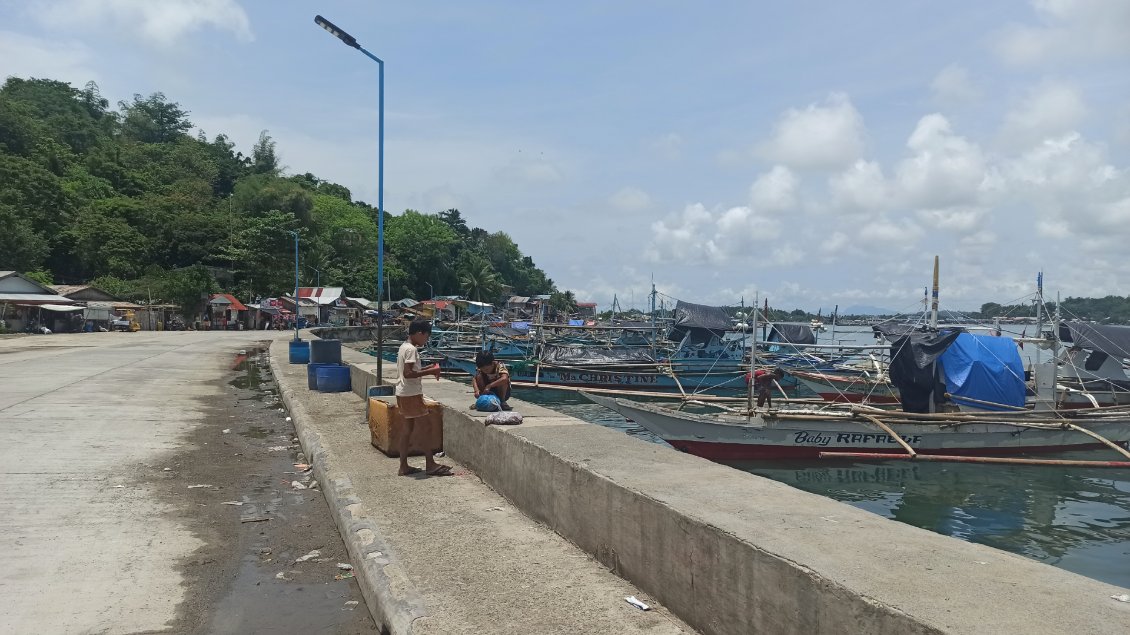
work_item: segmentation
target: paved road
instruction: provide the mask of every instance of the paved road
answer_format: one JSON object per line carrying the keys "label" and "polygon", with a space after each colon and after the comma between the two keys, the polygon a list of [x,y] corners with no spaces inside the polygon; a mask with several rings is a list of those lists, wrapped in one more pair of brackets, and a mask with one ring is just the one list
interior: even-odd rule
{"label": "paved road", "polygon": [[186,508],[198,504],[190,495],[169,496],[169,486],[184,463],[176,461],[194,443],[188,438],[205,423],[212,403],[232,399],[219,379],[231,373],[234,352],[272,335],[261,332],[176,333],[111,333],[0,338],[0,470],[3,492],[0,496],[0,550],[6,563],[0,581],[0,633],[121,633],[166,631],[182,620],[186,597],[195,591],[184,573],[186,560],[208,550],[186,516]]}

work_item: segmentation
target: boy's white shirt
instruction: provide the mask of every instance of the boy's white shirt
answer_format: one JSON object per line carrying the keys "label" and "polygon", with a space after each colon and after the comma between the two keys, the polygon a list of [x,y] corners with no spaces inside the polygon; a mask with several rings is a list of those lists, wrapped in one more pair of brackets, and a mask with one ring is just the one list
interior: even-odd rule
{"label": "boy's white shirt", "polygon": [[397,358],[397,368],[399,376],[395,389],[395,396],[414,396],[423,394],[422,377],[410,378],[405,378],[405,368],[410,368],[416,372],[421,371],[418,350],[410,341],[406,341],[399,347]]}

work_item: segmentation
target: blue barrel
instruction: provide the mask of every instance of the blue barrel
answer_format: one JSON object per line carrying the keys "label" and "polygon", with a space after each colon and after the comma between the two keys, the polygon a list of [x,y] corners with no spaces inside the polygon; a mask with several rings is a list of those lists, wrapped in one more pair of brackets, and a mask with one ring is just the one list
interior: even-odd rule
{"label": "blue barrel", "polygon": [[308,388],[311,390],[318,390],[317,375],[318,369],[327,366],[332,366],[337,364],[329,364],[310,362],[308,365]]}
{"label": "blue barrel", "polygon": [[341,364],[342,360],[341,347],[341,340],[333,339],[318,339],[310,341],[310,363]]}
{"label": "blue barrel", "polygon": [[309,348],[309,342],[301,340],[291,340],[289,343],[289,362],[292,364],[305,364],[309,362],[310,349]]}
{"label": "blue barrel", "polygon": [[317,387],[320,392],[346,392],[351,389],[350,372],[350,367],[337,365],[328,365],[317,368]]}

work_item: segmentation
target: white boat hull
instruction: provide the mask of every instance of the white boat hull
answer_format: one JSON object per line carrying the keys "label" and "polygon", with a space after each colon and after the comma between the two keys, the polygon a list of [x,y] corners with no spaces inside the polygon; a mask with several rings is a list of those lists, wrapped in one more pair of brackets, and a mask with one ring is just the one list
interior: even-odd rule
{"label": "white boat hull", "polygon": [[[738,416],[711,416],[676,412],[650,404],[584,393],[586,397],[617,412],[645,428],[680,450],[706,458],[719,460],[766,459],[815,459],[822,453],[857,452],[906,454],[901,444],[877,426],[861,419],[796,420],[756,416],[751,420]],[[919,454],[979,456],[1057,452],[1104,447],[1092,437],[1067,429],[1033,429],[1003,424],[980,422],[945,428],[935,424],[895,424],[897,433]],[[1086,428],[1124,446],[1130,441],[1130,418],[1085,423]]]}

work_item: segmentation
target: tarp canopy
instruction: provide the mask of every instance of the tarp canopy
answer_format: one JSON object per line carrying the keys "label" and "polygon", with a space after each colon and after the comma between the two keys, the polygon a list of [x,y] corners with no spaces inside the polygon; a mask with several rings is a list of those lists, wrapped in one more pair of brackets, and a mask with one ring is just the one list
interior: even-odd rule
{"label": "tarp canopy", "polygon": [[919,326],[914,324],[898,323],[881,323],[872,325],[873,332],[877,338],[881,336],[892,342],[900,337],[913,332],[922,332]]}
{"label": "tarp canopy", "polygon": [[541,359],[543,363],[549,363],[565,365],[587,364],[644,363],[653,363],[654,359],[648,350],[635,347],[611,348],[548,345],[544,347]]}
{"label": "tarp canopy", "polygon": [[[948,330],[935,333],[915,333],[904,335],[892,343],[890,356],[891,360],[888,371],[891,383],[899,389],[903,410],[907,412],[930,412],[930,398],[939,384],[934,363],[963,331],[957,330]],[[941,395],[935,393],[935,400],[940,401]]]}
{"label": "tarp canopy", "polygon": [[49,304],[40,304],[36,305],[30,304],[20,304],[19,306],[29,307],[58,312],[67,312],[80,311],[84,310],[84,307],[71,305]]}
{"label": "tarp canopy", "polygon": [[525,330],[520,330],[516,328],[508,327],[496,327],[492,326],[487,328],[487,333],[491,335],[510,338],[520,337],[524,337],[528,335],[528,328]]}
{"label": "tarp canopy", "polygon": [[[1026,395],[1023,364],[1014,340],[1007,337],[961,333],[939,357],[945,377],[946,390],[959,405],[968,404],[985,410],[1011,410],[1012,408],[989,406],[978,402],[988,402],[1005,406],[1024,407]],[[968,398],[978,401],[967,401],[962,398]]]}
{"label": "tarp canopy", "polygon": [[722,332],[731,328],[731,321],[722,308],[696,304],[678,301],[675,308],[673,325],[669,338],[675,341],[681,341],[688,330],[701,329]]}
{"label": "tarp canopy", "polygon": [[1073,321],[1061,325],[1060,338],[1082,348],[1101,351],[1117,358],[1130,358],[1130,326],[1099,325]]}
{"label": "tarp canopy", "polygon": [[810,326],[805,324],[773,324],[772,328],[767,339],[768,342],[774,342],[796,344],[816,344],[816,339],[815,334]]}

